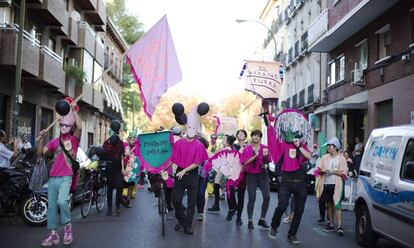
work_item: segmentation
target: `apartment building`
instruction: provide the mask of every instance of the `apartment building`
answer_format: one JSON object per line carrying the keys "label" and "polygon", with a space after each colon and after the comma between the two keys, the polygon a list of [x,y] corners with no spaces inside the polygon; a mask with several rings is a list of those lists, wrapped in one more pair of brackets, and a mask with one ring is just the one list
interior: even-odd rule
{"label": "apartment building", "polygon": [[315,112],[321,122],[322,129],[330,136],[335,135],[343,139],[346,149],[352,150],[354,145],[354,137],[359,136],[366,141],[372,129],[382,127],[405,124],[410,124],[414,111],[414,101],[412,94],[414,87],[414,63],[413,59],[414,47],[414,2],[410,1],[386,0],[337,0],[328,2],[326,7],[309,28],[309,51],[328,53],[328,64],[326,70],[326,83],[322,95],[323,106],[319,107]]}
{"label": "apartment building", "polygon": [[[120,105],[121,94],[118,83],[117,95],[111,95],[111,101],[107,94],[105,81],[93,84],[102,74],[105,68],[106,38],[106,31],[108,24],[104,0],[26,0],[23,48],[23,56],[20,112],[18,122],[18,134],[29,134],[34,145],[36,134],[51,123],[55,117],[54,106],[56,102],[66,96],[76,97],[83,95],[79,103],[83,129],[81,141],[81,147],[85,149],[101,140],[98,126],[106,108],[118,110],[115,114],[107,117],[117,117],[121,118]],[[0,2],[0,128],[5,129],[7,133],[11,134],[13,101],[11,96],[15,94],[14,88],[18,29],[18,23],[20,12],[20,1],[5,0]],[[64,72],[67,67],[77,68],[84,72],[85,76],[84,80],[76,80],[70,73]],[[48,135],[47,139],[58,133],[58,129],[54,128]]]}

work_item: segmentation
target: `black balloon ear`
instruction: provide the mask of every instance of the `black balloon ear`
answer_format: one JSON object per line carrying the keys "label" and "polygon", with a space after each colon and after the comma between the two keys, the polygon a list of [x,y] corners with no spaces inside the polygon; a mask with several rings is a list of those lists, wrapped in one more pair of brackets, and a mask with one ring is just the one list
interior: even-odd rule
{"label": "black balloon ear", "polygon": [[199,104],[197,108],[197,111],[200,116],[207,114],[209,110],[209,105],[207,103],[203,102]]}
{"label": "black balloon ear", "polygon": [[111,123],[110,127],[113,131],[118,133],[121,127],[121,125],[120,121],[116,120],[112,120]]}
{"label": "black balloon ear", "polygon": [[172,112],[175,114],[173,115],[179,116],[184,113],[184,106],[180,103],[174,103],[172,107]]}
{"label": "black balloon ear", "polygon": [[59,100],[55,105],[55,109],[57,113],[61,116],[66,116],[70,111],[70,105],[66,100],[62,99],[63,100]]}
{"label": "black balloon ear", "polygon": [[185,125],[187,122],[187,115],[184,113],[180,114],[182,115],[175,115],[175,119],[177,122],[178,123],[181,125]]}

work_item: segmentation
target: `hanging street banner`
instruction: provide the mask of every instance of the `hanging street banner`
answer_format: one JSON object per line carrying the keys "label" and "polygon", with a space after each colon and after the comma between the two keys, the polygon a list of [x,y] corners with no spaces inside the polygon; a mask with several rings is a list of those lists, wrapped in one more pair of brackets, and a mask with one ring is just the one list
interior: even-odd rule
{"label": "hanging street banner", "polygon": [[246,60],[241,75],[244,74],[245,76],[245,90],[249,91],[259,96],[264,99],[273,100],[278,99],[280,94],[281,88],[283,82],[284,68],[282,63],[278,62],[274,62],[252,61]]}

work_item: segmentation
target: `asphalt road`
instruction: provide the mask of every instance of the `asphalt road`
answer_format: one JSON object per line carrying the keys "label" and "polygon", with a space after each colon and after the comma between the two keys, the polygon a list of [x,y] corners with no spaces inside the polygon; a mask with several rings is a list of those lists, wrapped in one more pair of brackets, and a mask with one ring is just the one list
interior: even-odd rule
{"label": "asphalt road", "polygon": [[[314,196],[309,195],[300,227],[297,236],[301,244],[293,245],[287,242],[286,237],[289,225],[282,223],[276,240],[268,239],[268,230],[260,228],[256,225],[260,214],[261,194],[258,190],[254,217],[255,229],[250,231],[247,227],[247,219],[246,206],[243,215],[243,226],[236,226],[235,221],[229,222],[225,220],[227,209],[227,201],[221,201],[221,214],[207,214],[204,222],[195,221],[193,225],[194,235],[190,236],[183,233],[174,231],[175,220],[169,220],[166,224],[166,236],[161,236],[161,221],[156,209],[153,205],[155,201],[154,195],[146,190],[139,190],[137,197],[132,204],[134,208],[128,209],[122,208],[121,217],[106,217],[106,207],[100,214],[93,208],[87,218],[82,219],[79,205],[72,211],[74,242],[70,247],[98,247],[102,248],[143,247],[195,247],[200,248],[204,247],[215,248],[224,247],[228,248],[237,247],[258,247],[262,248],[271,247],[293,247],[344,248],[359,247],[355,242],[354,228],[355,218],[353,212],[343,212],[343,224],[346,233],[342,238],[335,233],[326,233],[322,231],[322,227],[316,221],[319,217],[317,204]],[[3,219],[0,224],[0,248],[29,247],[40,247],[40,242],[47,233],[46,227],[29,227],[20,218],[16,217],[11,220]],[[272,192],[269,210],[266,219],[269,224],[277,203],[277,193]],[[398,248],[401,247],[385,239],[380,239],[377,245],[378,248]],[[212,205],[212,199],[209,199],[208,205]],[[245,202],[247,204],[247,193]]]}

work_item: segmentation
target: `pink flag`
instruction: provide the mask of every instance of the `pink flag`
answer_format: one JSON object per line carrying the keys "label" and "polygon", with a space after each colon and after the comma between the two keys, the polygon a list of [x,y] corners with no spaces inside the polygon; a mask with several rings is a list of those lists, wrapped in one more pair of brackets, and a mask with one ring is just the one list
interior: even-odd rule
{"label": "pink flag", "polygon": [[182,73],[172,39],[166,15],[141,38],[128,50],[126,57],[126,63],[130,64],[132,73],[134,77],[135,82],[139,85],[140,93],[144,106],[144,113],[151,119],[156,107],[159,102],[162,95],[166,92],[168,88],[173,86],[177,83],[182,80]]}

